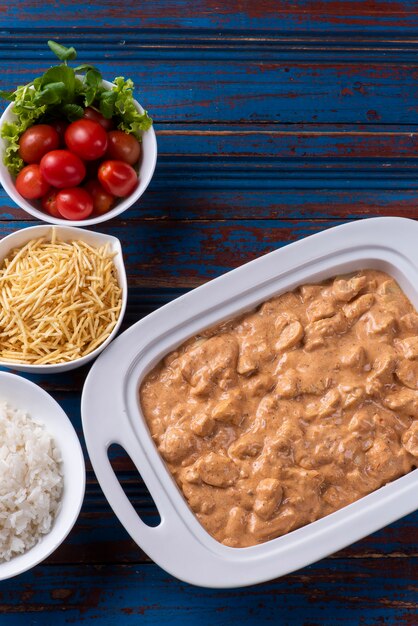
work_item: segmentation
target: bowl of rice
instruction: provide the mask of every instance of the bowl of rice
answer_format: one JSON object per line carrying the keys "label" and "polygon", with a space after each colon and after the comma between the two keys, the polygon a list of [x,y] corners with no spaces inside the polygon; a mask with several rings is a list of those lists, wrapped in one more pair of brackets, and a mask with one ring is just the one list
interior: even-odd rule
{"label": "bowl of rice", "polygon": [[82,450],[76,433],[66,414],[51,396],[37,385],[15,374],[0,371],[0,580],[8,579],[30,569],[48,557],[64,540],[72,528],[79,514],[85,491],[85,468]]}
{"label": "bowl of rice", "polygon": [[127,282],[120,241],[116,237],[69,226],[51,226],[45,225],[25,228],[8,235],[0,241],[0,366],[32,373],[54,373],[67,371],[86,364],[97,356],[116,335],[123,319],[127,301]]}

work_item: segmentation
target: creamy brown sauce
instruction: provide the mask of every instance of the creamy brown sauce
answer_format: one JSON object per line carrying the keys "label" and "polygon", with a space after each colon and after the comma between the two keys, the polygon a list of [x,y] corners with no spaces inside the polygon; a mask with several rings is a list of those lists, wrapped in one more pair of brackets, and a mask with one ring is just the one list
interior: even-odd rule
{"label": "creamy brown sauce", "polygon": [[393,279],[385,273],[367,269],[355,275],[304,286],[264,302],[257,309],[202,333],[173,351],[148,374],[140,389],[140,403],[155,443],[190,506],[205,529],[220,542],[233,547],[249,546],[265,542],[334,512],[415,468],[418,463],[418,314]]}

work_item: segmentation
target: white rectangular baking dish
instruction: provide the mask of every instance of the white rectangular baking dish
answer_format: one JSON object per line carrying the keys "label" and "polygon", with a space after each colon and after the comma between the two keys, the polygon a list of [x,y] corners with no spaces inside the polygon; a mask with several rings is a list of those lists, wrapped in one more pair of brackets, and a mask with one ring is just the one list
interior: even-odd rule
{"label": "white rectangular baking dish", "polygon": [[[82,398],[83,427],[90,459],[104,493],[117,516],[136,543],[160,566],[180,579],[201,586],[220,588],[244,586],[278,577],[314,562],[354,542],[418,508],[418,469],[335,513],[286,535],[257,546],[237,549],[224,546],[211,537],[198,522],[169,473],[152,440],[139,406],[138,389],[144,376],[167,352],[201,330],[253,307],[272,296],[308,282],[322,280],[338,274],[369,268],[380,269],[392,275],[418,309],[418,223],[407,219],[389,217],[363,220],[333,228],[268,254],[202,286],[161,308],[134,325],[113,342],[98,359],[87,377]],[[149,527],[138,516],[123,491],[108,460],[107,449],[114,442],[124,447],[135,463],[159,510],[162,522],[156,527]]]}

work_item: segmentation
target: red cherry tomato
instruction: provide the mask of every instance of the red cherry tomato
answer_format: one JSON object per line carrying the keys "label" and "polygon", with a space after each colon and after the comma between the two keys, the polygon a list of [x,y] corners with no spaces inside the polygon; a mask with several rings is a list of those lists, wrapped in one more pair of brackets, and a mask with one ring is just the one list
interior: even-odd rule
{"label": "red cherry tomato", "polygon": [[115,201],[115,197],[104,189],[98,180],[91,180],[85,185],[85,189],[89,192],[92,197],[93,201],[93,211],[95,215],[101,215],[109,211]]}
{"label": "red cherry tomato", "polygon": [[43,124],[39,124],[30,127],[22,134],[19,140],[19,154],[25,163],[33,164],[34,163],[39,163],[43,156],[49,151],[57,149],[59,145],[59,136],[55,128],[50,125]]}
{"label": "red cherry tomato", "polygon": [[107,134],[103,127],[97,122],[87,119],[80,119],[70,124],[65,132],[65,140],[67,147],[81,158],[85,160],[94,160],[100,158],[105,154],[107,147]]}
{"label": "red cherry tomato", "polygon": [[81,159],[76,155],[67,150],[55,150],[46,154],[42,159],[40,165],[42,176],[53,186],[59,188],[69,187],[78,185],[85,177],[86,169]]}
{"label": "red cherry tomato", "polygon": [[58,191],[55,189],[51,189],[42,199],[42,208],[53,217],[60,218],[62,217],[57,208],[56,201]]}
{"label": "red cherry tomato", "polygon": [[106,154],[106,158],[123,161],[131,165],[133,165],[138,162],[141,151],[141,146],[137,139],[132,135],[119,130],[113,130],[108,133],[108,146]]}
{"label": "red cherry tomato", "polygon": [[138,178],[134,169],[128,164],[124,162],[115,160],[109,160],[103,162],[100,166],[98,172],[98,177],[100,182],[106,191],[117,197],[125,197],[132,193],[138,184]]}
{"label": "red cherry tomato", "polygon": [[35,164],[30,164],[32,165],[25,166],[19,173],[16,179],[15,186],[20,195],[27,199],[39,199],[47,193],[50,187],[49,183],[43,178],[39,165]]}
{"label": "red cherry tomato", "polygon": [[98,123],[107,131],[111,130],[114,126],[113,121],[110,117],[110,119],[105,118],[100,112],[95,109],[91,107],[87,107],[84,111],[83,118],[92,120]]}
{"label": "red cherry tomato", "polygon": [[65,132],[69,125],[68,121],[63,119],[59,119],[51,122],[51,126],[57,131],[59,138],[59,146],[65,146],[65,142],[64,138]]}
{"label": "red cherry tomato", "polygon": [[58,211],[62,217],[71,220],[82,220],[88,217],[93,212],[93,200],[90,194],[85,189],[78,187],[73,188],[63,189],[57,193],[56,204]]}

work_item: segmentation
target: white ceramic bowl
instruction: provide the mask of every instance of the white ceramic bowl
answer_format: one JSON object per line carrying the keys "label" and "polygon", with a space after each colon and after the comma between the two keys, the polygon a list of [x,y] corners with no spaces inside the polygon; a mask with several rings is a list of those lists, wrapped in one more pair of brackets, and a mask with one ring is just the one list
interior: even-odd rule
{"label": "white ceramic bowl", "polygon": [[85,467],[83,455],[78,437],[68,417],[56,401],[45,391],[37,385],[19,376],[10,373],[0,372],[0,402],[7,402],[11,408],[19,409],[27,413],[31,418],[43,423],[54,439],[62,457],[62,468],[64,480],[64,488],[60,508],[51,530],[48,534],[42,537],[41,541],[24,554],[16,556],[9,561],[0,563],[0,580],[4,580],[19,574],[33,567],[48,557],[64,540],[72,528],[79,514],[83,500],[85,489]]}
{"label": "white ceramic bowl", "polygon": [[[153,127],[142,134],[142,154],[138,172],[139,178],[139,184],[133,193],[129,196],[120,200],[111,210],[104,214],[83,220],[72,221],[53,217],[39,208],[39,201],[31,201],[24,198],[16,190],[14,178],[3,163],[3,156],[7,143],[4,139],[0,137],[0,183],[6,192],[20,208],[40,220],[50,223],[71,226],[85,226],[97,224],[111,219],[122,213],[134,204],[142,195],[150,183],[155,169],[157,157],[157,146],[155,133]],[[16,119],[12,111],[13,102],[5,110],[0,118],[0,129],[4,122],[11,122]],[[135,106],[139,112],[143,114],[143,108],[135,99]],[[107,81],[103,81],[103,85],[110,89],[113,84]]]}
{"label": "white ceramic bowl", "polygon": [[[127,300],[127,281],[120,241],[116,237],[69,226],[55,226],[56,234],[62,241],[82,240],[95,247],[108,243],[112,251],[116,253],[113,259],[117,272],[119,284],[122,290],[122,305],[120,315],[116,325],[109,337],[99,346],[89,354],[69,362],[58,364],[35,365],[21,364],[13,362],[0,361],[0,366],[24,372],[50,374],[68,371],[84,365],[96,357],[112,340],[116,335],[122,322],[126,308]],[[29,240],[48,235],[53,227],[49,224],[21,229],[7,236],[0,240],[0,263],[13,248],[20,247],[26,244]]]}
{"label": "white ceramic bowl", "polygon": [[[156,563],[175,576],[192,584],[216,588],[249,585],[276,578],[314,562],[360,539],[418,508],[418,468],[338,511],[283,536],[252,547],[234,548],[223,545],[210,536],[194,515],[168,470],[154,443],[139,403],[138,390],[142,379],[160,359],[188,338],[222,321],[236,316],[277,294],[292,290],[298,285],[361,269],[373,268],[385,271],[393,276],[414,305],[418,309],[418,222],[406,219],[385,217],[363,220],[330,229],[279,249],[201,286],[145,317],[127,330],[101,355],[88,374],[82,396],[83,429],[91,463],[105,495],[116,514],[133,539]],[[157,527],[151,527],[141,520],[124,492],[109,462],[107,450],[112,442],[122,445],[133,460],[157,507],[162,521]],[[100,414],[100,430],[96,427]]]}

